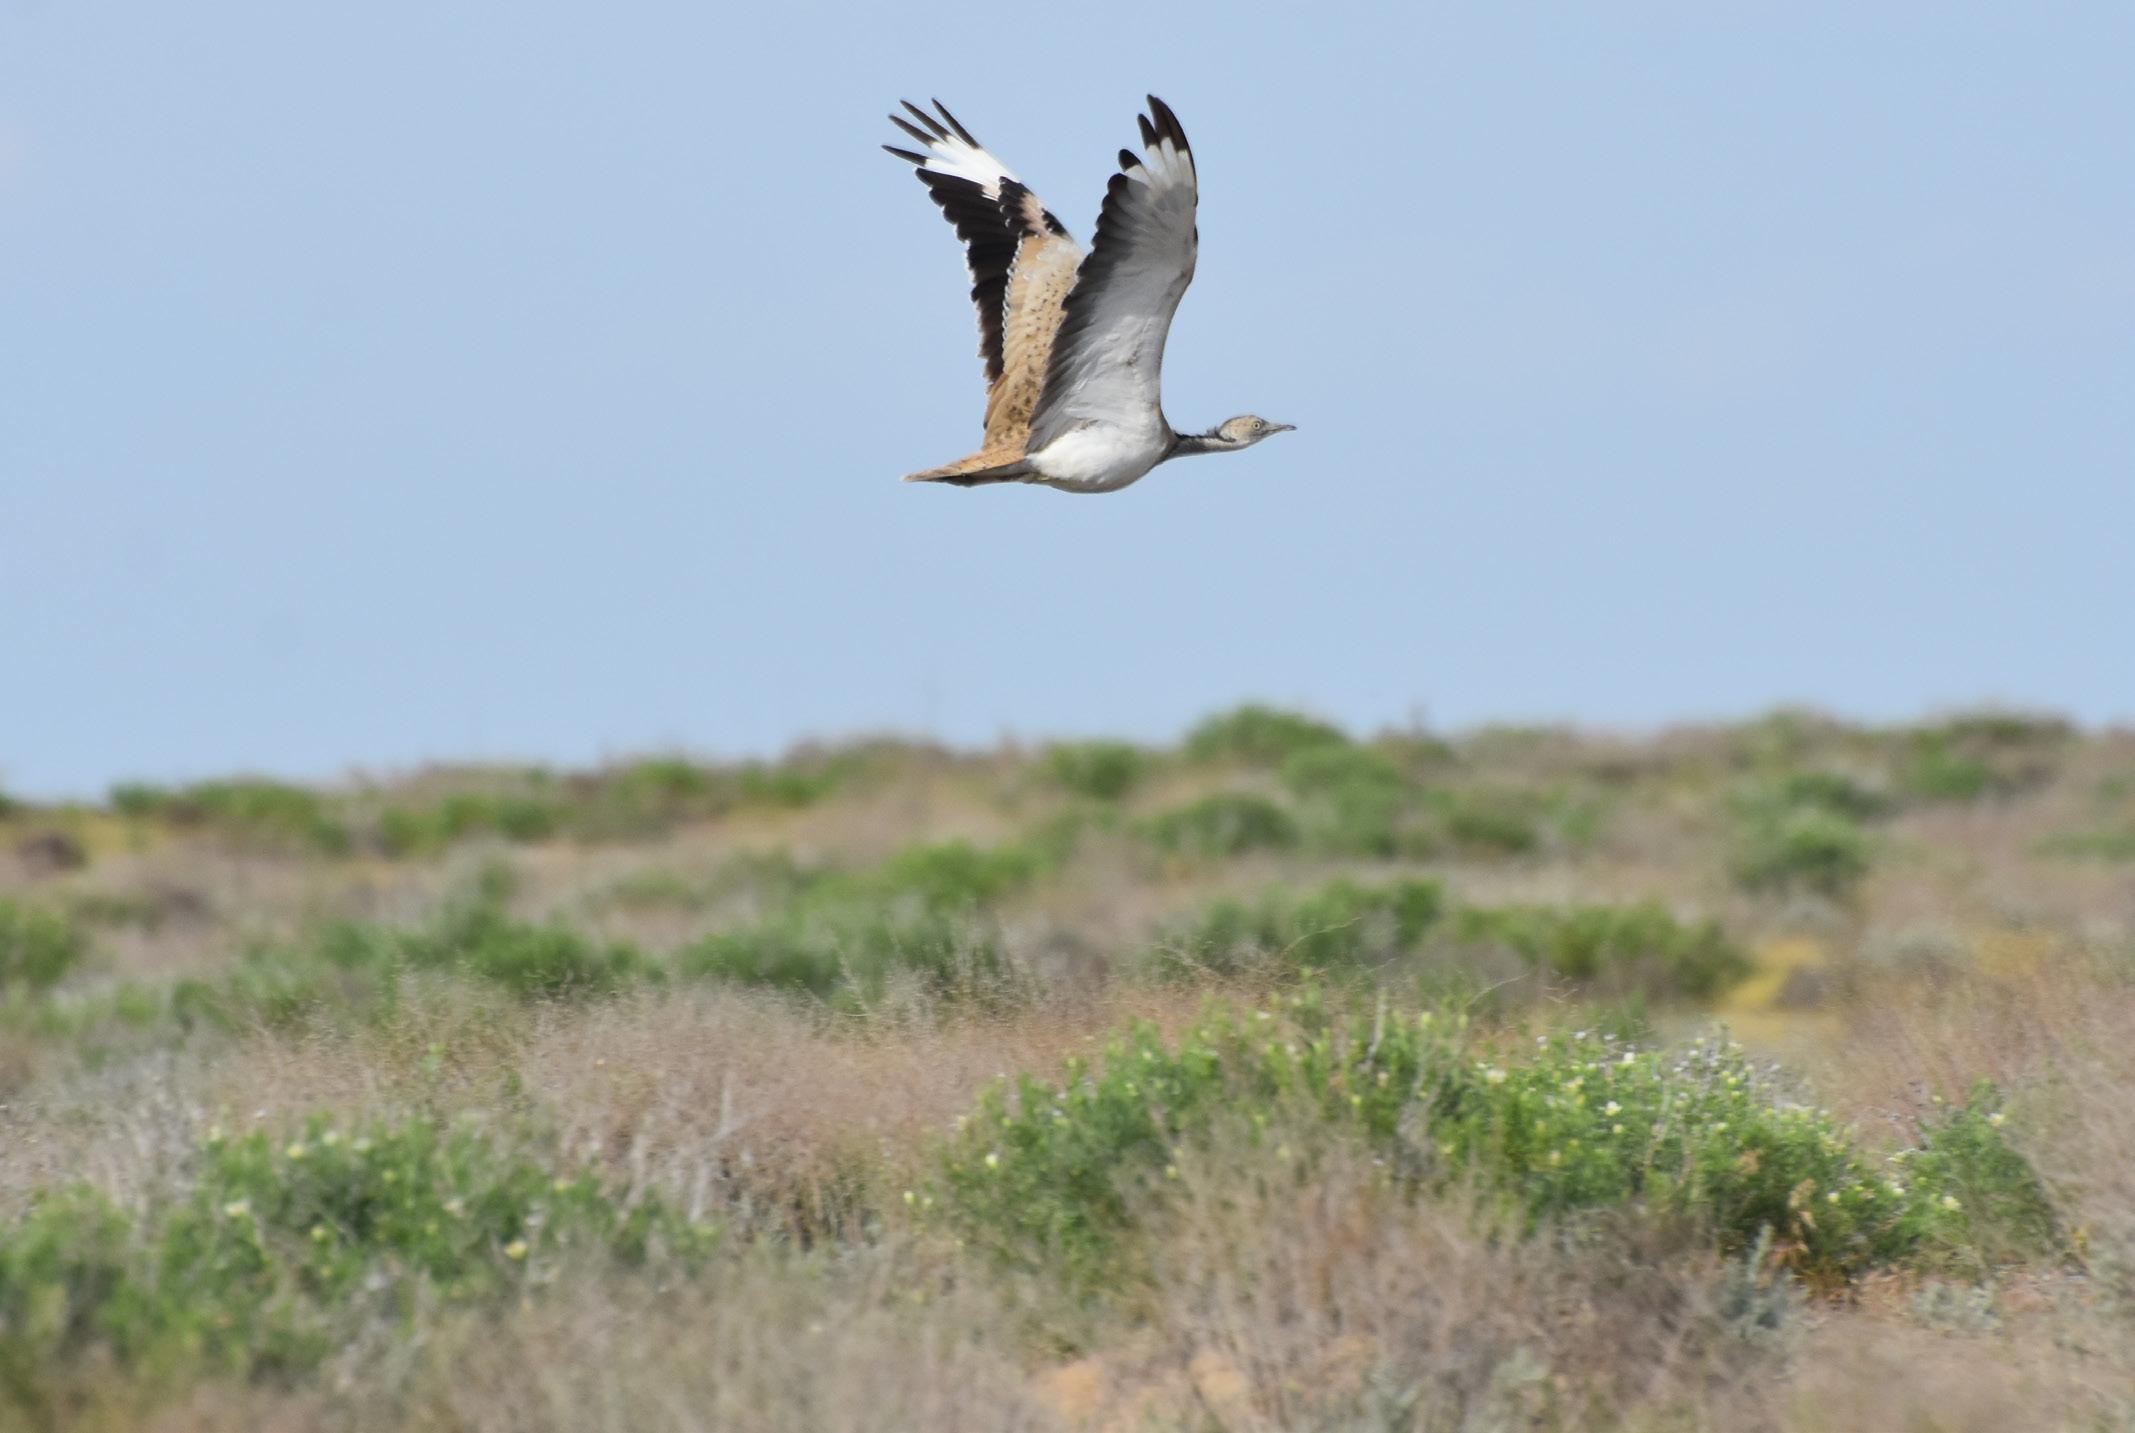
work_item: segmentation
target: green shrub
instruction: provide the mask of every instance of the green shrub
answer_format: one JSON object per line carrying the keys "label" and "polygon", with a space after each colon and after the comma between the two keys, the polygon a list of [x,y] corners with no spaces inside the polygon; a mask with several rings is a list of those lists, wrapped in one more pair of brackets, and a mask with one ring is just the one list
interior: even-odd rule
{"label": "green shrub", "polygon": [[1464,908],[1455,914],[1452,937],[1463,944],[1499,946],[1512,952],[1530,969],[1602,994],[1648,993],[1706,999],[1743,979],[1752,969],[1748,957],[1725,936],[1716,922],[1681,923],[1662,906],[1651,902],[1630,906]]}
{"label": "green shrub", "polygon": [[1275,767],[1300,751],[1316,747],[1346,745],[1349,738],[1336,727],[1312,718],[1257,704],[1245,704],[1233,710],[1206,718],[1188,733],[1182,746],[1187,759],[1203,762],[1226,762]]}
{"label": "green shrub", "polygon": [[494,906],[476,903],[452,914],[435,929],[401,937],[395,943],[408,963],[416,967],[448,970],[486,981],[522,997],[558,998],[609,993],[628,984],[658,979],[661,969],[628,944],[600,943],[561,925],[533,925],[512,920]]}
{"label": "green shrub", "polygon": [[1075,1066],[1057,1087],[1029,1078],[991,1090],[944,1151],[928,1205],[977,1248],[1014,1265],[1055,1271],[1092,1290],[1126,1280],[1120,1249],[1144,1200],[1161,1199],[1165,1172],[1179,1150],[1240,1126],[1273,1143],[1300,1121],[1360,1137],[1383,1153],[1390,1171],[1420,1191],[1477,1181],[1531,1225],[1597,1209],[1637,1205],[1701,1223],[1723,1252],[1746,1251],[1770,1230],[1793,1268],[1818,1280],[1838,1280],[1908,1256],[1930,1237],[1957,1238],[1941,1185],[1867,1156],[1823,1114],[1786,1102],[1734,1046],[1701,1041],[1675,1053],[1630,1049],[1599,1035],[1548,1038],[1519,1061],[1478,1046],[1428,1013],[1328,1019],[1308,992],[1290,1018],[1213,1016],[1169,1047],[1146,1026],[1111,1043],[1100,1067]]}
{"label": "green shrub", "polygon": [[950,913],[993,902],[1034,878],[1042,864],[1034,852],[1015,845],[984,850],[962,840],[906,848],[891,858],[860,894],[876,896],[887,902],[914,901],[927,910]]}
{"label": "green shrub", "polygon": [[819,996],[874,1003],[901,974],[940,994],[998,986],[1007,969],[989,910],[1047,866],[1046,854],[1027,845],[982,849],[960,841],[908,848],[870,875],[816,878],[778,913],[751,926],[708,936],[679,952],[675,966],[684,975],[794,988]]}
{"label": "green shrub", "polygon": [[1058,744],[1047,749],[1044,766],[1055,783],[1078,795],[1105,801],[1118,800],[1138,786],[1147,774],[1149,757],[1140,747],[1113,741],[1090,741]]}
{"label": "green shrub", "polygon": [[1753,801],[1782,808],[1816,808],[1858,821],[1872,820],[1890,813],[1891,803],[1886,796],[1839,772],[1813,769],[1786,773],[1772,781],[1752,797]]}
{"label": "green shrub", "polygon": [[1837,900],[1853,893],[1871,865],[1868,834],[1849,816],[1820,806],[1792,805],[1754,811],[1745,818],[1738,833],[1733,867],[1736,880],[1748,890],[1808,890]]}
{"label": "green shrub", "polygon": [[84,1190],[50,1193],[0,1237],[0,1405],[45,1422],[57,1416],[57,1392],[102,1352],[178,1379],[218,1371],[269,1378],[312,1368],[370,1323],[404,1323],[428,1307],[534,1296],[543,1285],[542,1271],[564,1258],[596,1255],[630,1265],[658,1260],[688,1267],[716,1246],[717,1230],[681,1218],[656,1198],[621,1199],[588,1170],[558,1170],[526,1154],[503,1150],[476,1134],[418,1122],[345,1132],[318,1120],[286,1144],[260,1132],[232,1141],[210,1133],[191,1196],[128,1215]]}
{"label": "green shrub", "polygon": [[1519,856],[1533,852],[1541,845],[1539,799],[1524,793],[1501,790],[1440,790],[1432,792],[1431,805],[1445,845],[1462,854],[1489,857]]}
{"label": "green shrub", "polygon": [[122,815],[163,820],[173,825],[199,827],[236,842],[273,849],[341,854],[352,844],[346,827],[334,818],[324,797],[315,792],[276,781],[248,778],[200,783],[174,791],[140,783],[114,787],[111,802]]}
{"label": "green shrub", "polygon": [[2000,1091],[1990,1080],[1976,1083],[1966,1104],[1949,1107],[1920,1125],[1917,1146],[1902,1159],[1913,1180],[1941,1192],[1937,1201],[1946,1216],[1936,1228],[1939,1252],[1948,1260],[1978,1274],[1995,1265],[2055,1254],[2066,1246],[2049,1197],[2033,1166],[2003,1137],[2005,1118]]}
{"label": "green shrub", "polygon": [[1146,824],[1147,838],[1159,849],[1171,854],[1207,859],[1235,856],[1258,850],[1288,850],[1299,844],[1300,834],[1296,821],[1283,808],[1267,798],[1247,793],[1218,793],[1158,815]]}
{"label": "green shrub", "polygon": [[38,992],[51,988],[79,965],[86,951],[86,941],[72,922],[55,912],[26,908],[0,898],[0,1001],[19,991]]}
{"label": "green shrub", "polygon": [[1995,771],[1986,762],[1960,752],[1939,736],[1922,741],[1903,769],[1901,781],[1908,794],[1927,801],[1956,802],[1976,800],[1999,786]]}
{"label": "green shrub", "polygon": [[449,795],[426,807],[394,806],[381,813],[378,826],[379,843],[387,854],[398,857],[433,854],[457,842],[474,836],[492,836],[515,842],[535,842],[554,836],[561,822],[561,811],[553,801],[526,795],[469,792]]}
{"label": "green shrub", "polygon": [[1751,962],[1714,922],[1682,923],[1659,905],[1560,907],[1448,907],[1438,883],[1411,879],[1372,887],[1340,879],[1305,895],[1276,889],[1254,900],[1221,899],[1159,941],[1158,964],[1162,969],[1231,972],[1267,965],[1334,972],[1385,969],[1400,964],[1442,989],[1471,970],[1502,971],[1505,963],[1476,957],[1509,956],[1518,969],[1535,972],[1595,995],[1676,1000],[1709,998],[1748,975]]}
{"label": "green shrub", "polygon": [[1275,890],[1254,903],[1231,899],[1215,902],[1191,924],[1171,934],[1161,958],[1165,966],[1233,972],[1272,959],[1291,969],[1352,970],[1384,964],[1416,951],[1443,911],[1443,890],[1435,881],[1408,880],[1372,888],[1341,880],[1301,896]]}
{"label": "green shrub", "polygon": [[1396,764],[1378,751],[1346,745],[1319,745],[1300,750],[1282,762],[1281,780],[1297,799],[1303,815],[1303,836],[1308,845],[1332,854],[1385,857],[1397,854],[1402,844],[1403,817],[1410,790]]}

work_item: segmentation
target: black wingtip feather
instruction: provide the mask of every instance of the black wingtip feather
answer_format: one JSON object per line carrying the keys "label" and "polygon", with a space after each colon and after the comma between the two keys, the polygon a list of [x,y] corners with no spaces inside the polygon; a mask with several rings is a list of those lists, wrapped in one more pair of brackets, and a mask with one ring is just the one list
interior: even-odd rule
{"label": "black wingtip feather", "polygon": [[906,134],[924,146],[931,146],[934,140],[933,136],[915,126],[899,116],[893,114],[887,117]]}
{"label": "black wingtip feather", "polygon": [[1121,169],[1127,169],[1139,167],[1141,162],[1139,158],[1130,151],[1125,149],[1121,149],[1118,156]]}
{"label": "black wingtip feather", "polygon": [[885,151],[901,159],[922,166],[927,163],[928,156],[890,145],[885,144],[880,147]]}
{"label": "black wingtip feather", "polygon": [[1150,94],[1147,99],[1158,133],[1171,139],[1182,152],[1191,155],[1191,148],[1176,114],[1163,100]]}
{"label": "black wingtip feather", "polygon": [[1156,130],[1146,116],[1138,115],[1137,120],[1142,142],[1145,148],[1152,148],[1157,144],[1158,136]]}
{"label": "black wingtip feather", "polygon": [[937,97],[932,101],[940,116],[963,142],[975,148],[982,148],[971,134],[947,109]]}
{"label": "black wingtip feather", "polygon": [[[938,120],[910,101],[900,101],[905,110],[929,130],[933,139],[946,139],[950,133]],[[930,136],[920,136],[924,139]]]}

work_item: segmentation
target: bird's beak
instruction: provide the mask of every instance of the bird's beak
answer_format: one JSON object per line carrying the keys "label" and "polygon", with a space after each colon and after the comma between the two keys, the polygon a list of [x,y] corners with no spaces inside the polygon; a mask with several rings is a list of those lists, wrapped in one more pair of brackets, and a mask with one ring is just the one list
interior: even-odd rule
{"label": "bird's beak", "polygon": [[1281,423],[1271,423],[1269,426],[1269,432],[1295,431],[1296,425]]}

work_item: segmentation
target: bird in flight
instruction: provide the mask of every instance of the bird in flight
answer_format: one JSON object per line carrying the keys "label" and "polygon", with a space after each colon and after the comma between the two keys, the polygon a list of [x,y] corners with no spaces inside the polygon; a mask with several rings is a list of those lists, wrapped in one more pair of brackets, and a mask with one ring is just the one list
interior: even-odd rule
{"label": "bird in flight", "polygon": [[1194,270],[1197,251],[1197,172],[1188,141],[1170,107],[1151,95],[1148,116],[1139,117],[1143,157],[1121,149],[1087,257],[1054,215],[936,99],[933,113],[903,101],[908,117],[889,117],[920,148],[882,147],[910,163],[965,245],[988,388],[983,445],[977,453],[904,479],[968,486],[1015,481],[1086,493],[1118,491],[1173,457],[1241,450],[1294,426],[1242,414],[1204,433],[1182,434],[1172,428],[1161,408],[1160,372],[1168,328]]}

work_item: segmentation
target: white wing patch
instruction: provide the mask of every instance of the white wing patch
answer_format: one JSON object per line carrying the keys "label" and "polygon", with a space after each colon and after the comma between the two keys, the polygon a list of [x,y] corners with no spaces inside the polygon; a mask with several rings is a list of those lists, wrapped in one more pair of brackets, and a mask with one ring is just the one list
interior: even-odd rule
{"label": "white wing patch", "polygon": [[1017,176],[969,135],[937,101],[940,120],[905,100],[904,107],[922,123],[917,126],[894,114],[889,118],[924,148],[924,156],[913,156],[925,172],[952,176],[978,185],[989,199],[1000,200],[1002,180],[1015,180]]}

